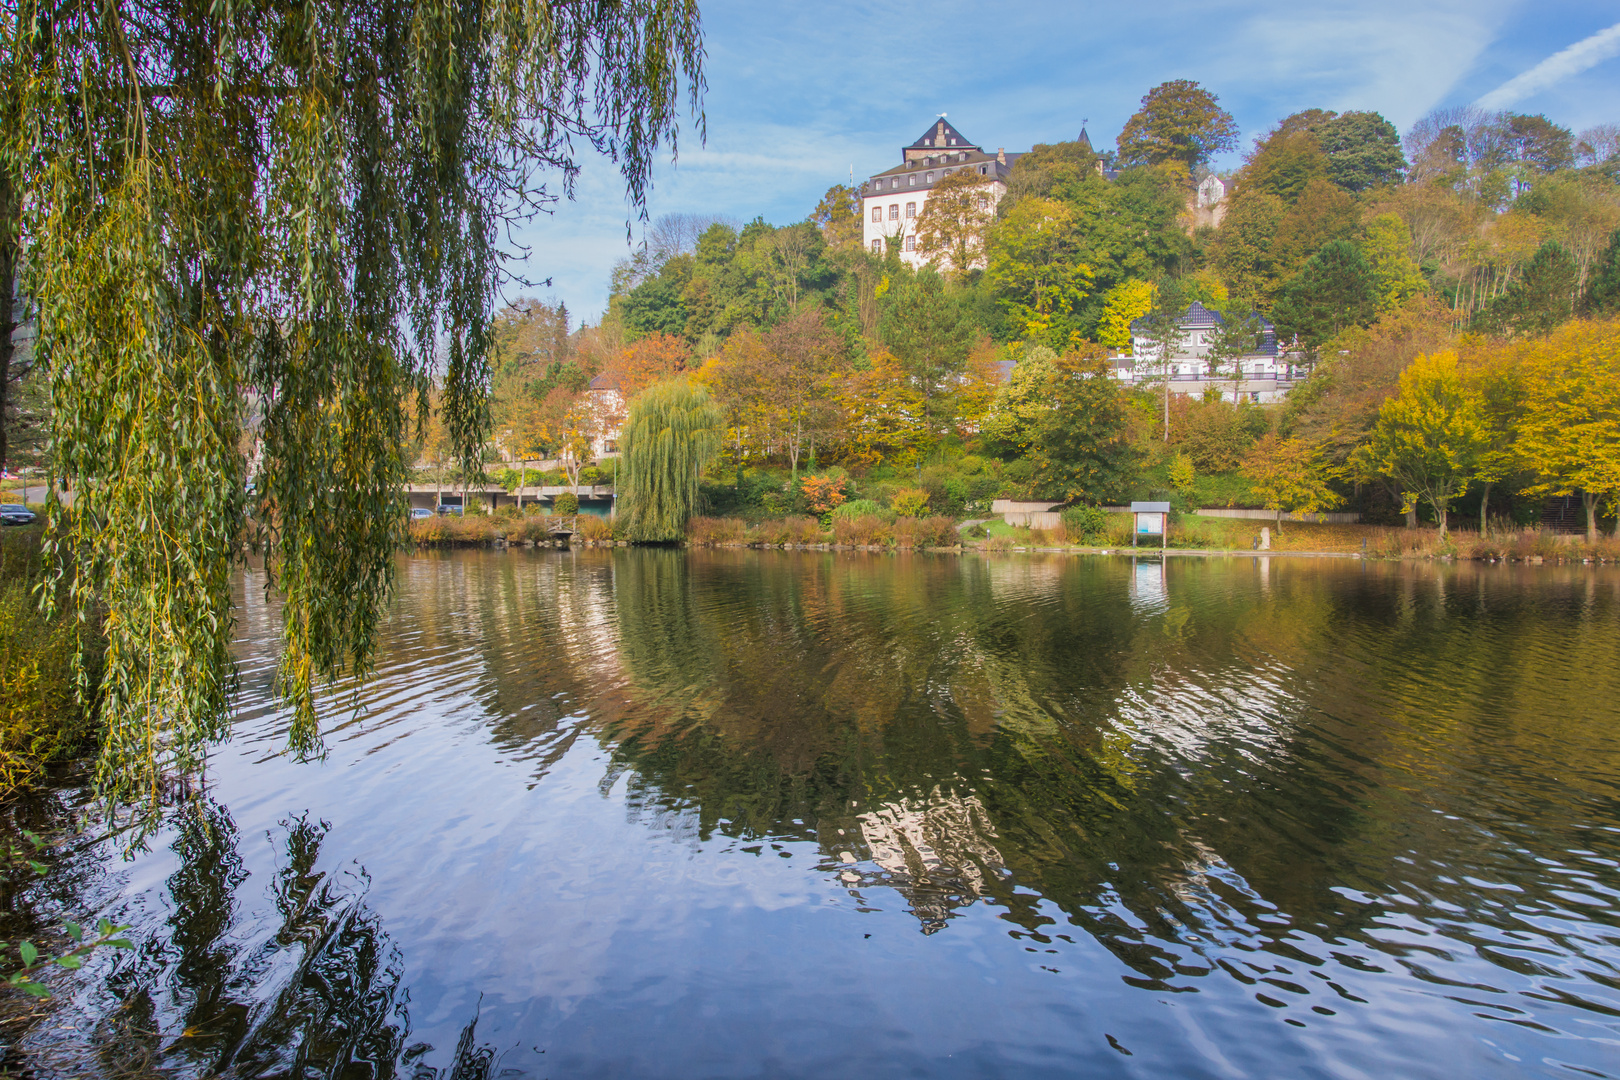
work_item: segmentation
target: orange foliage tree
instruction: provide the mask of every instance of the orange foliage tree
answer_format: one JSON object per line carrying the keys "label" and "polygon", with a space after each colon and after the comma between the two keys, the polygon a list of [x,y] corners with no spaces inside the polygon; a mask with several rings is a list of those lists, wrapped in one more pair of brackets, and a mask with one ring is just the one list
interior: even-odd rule
{"label": "orange foliage tree", "polygon": [[622,348],[608,358],[603,373],[617,388],[627,402],[652,384],[683,372],[690,359],[690,350],[682,338],[667,334],[653,334]]}

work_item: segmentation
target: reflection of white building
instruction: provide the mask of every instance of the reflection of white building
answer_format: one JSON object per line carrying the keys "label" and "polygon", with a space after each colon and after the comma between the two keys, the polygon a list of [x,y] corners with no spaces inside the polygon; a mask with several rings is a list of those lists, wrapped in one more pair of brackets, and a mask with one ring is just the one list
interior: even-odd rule
{"label": "reflection of white building", "polygon": [[942,928],[953,909],[968,906],[989,892],[987,874],[1004,872],[1004,862],[992,839],[996,835],[985,807],[975,795],[961,795],[936,788],[930,795],[887,802],[859,817],[860,834],[878,874],[856,872],[853,855],[845,853],[846,868],[839,875],[850,886],[889,886],[904,895],[928,934]]}
{"label": "reflection of white building", "polygon": [[1006,180],[1019,154],[998,149],[993,156],[971,143],[942,117],[914,143],[902,148],[902,164],[870,178],[862,187],[863,241],[870,252],[882,255],[899,243],[903,260],[913,266],[922,266],[926,260],[916,252],[916,225],[933,187],[946,176],[966,169],[985,179],[992,205],[1007,192]]}
{"label": "reflection of white building", "polygon": [[1230,362],[1218,373],[1211,370],[1209,355],[1224,316],[1194,301],[1183,314],[1180,321],[1181,341],[1166,363],[1159,360],[1146,318],[1132,323],[1133,355],[1113,357],[1115,376],[1126,382],[1148,382],[1168,378],[1173,394],[1202,396],[1208,388],[1234,400],[1264,403],[1281,401],[1296,382],[1303,380],[1308,373],[1301,354],[1280,350],[1274,326],[1260,318],[1260,334],[1252,351]]}

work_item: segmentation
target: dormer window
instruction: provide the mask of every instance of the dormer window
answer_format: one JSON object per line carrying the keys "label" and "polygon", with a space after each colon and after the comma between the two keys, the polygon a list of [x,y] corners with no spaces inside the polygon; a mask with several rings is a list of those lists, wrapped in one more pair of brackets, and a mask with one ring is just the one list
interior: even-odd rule
{"label": "dormer window", "polygon": [[954,138],[949,140],[949,144],[953,146],[956,145],[956,141]]}

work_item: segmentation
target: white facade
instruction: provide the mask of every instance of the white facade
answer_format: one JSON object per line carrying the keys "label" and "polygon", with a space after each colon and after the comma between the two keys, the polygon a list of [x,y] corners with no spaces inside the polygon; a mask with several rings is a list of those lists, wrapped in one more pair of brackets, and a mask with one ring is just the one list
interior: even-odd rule
{"label": "white facade", "polygon": [[1207,356],[1223,317],[1195,301],[1183,315],[1180,324],[1184,337],[1168,362],[1161,361],[1141,319],[1133,327],[1133,355],[1113,358],[1115,376],[1125,382],[1155,382],[1168,378],[1172,394],[1201,396],[1210,389],[1231,400],[1265,404],[1282,401],[1292,387],[1309,373],[1300,354],[1280,350],[1272,326],[1261,319],[1261,334],[1257,350],[1232,362],[1220,372],[1211,372]]}
{"label": "white facade", "polygon": [[970,143],[942,118],[912,145],[902,148],[902,164],[872,177],[862,187],[863,242],[867,250],[877,254],[886,254],[899,244],[901,259],[917,268],[930,261],[916,251],[917,224],[933,186],[947,175],[968,169],[984,179],[993,205],[1007,193],[1006,179],[1018,154],[1008,154],[999,149],[993,156]]}

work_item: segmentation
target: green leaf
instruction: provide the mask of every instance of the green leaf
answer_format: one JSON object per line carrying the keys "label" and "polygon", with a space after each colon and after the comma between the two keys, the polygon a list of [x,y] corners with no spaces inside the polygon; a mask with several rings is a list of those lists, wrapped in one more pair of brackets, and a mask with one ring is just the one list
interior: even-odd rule
{"label": "green leaf", "polygon": [[98,920],[97,925],[97,931],[99,936],[105,937],[117,931],[111,921],[104,917]]}
{"label": "green leaf", "polygon": [[83,961],[81,957],[73,954],[66,954],[55,959],[55,963],[64,968],[70,970],[77,970],[82,967]]}
{"label": "green leaf", "polygon": [[30,867],[39,875],[46,875],[49,871],[49,867],[45,864],[41,863],[37,861],[29,860]]}
{"label": "green leaf", "polygon": [[31,968],[34,964],[38,955],[38,950],[32,942],[24,941],[17,946],[25,968]]}
{"label": "green leaf", "polygon": [[46,842],[37,834],[28,830],[23,830],[22,833],[25,838],[29,840],[36,849],[40,849],[46,846]]}
{"label": "green leaf", "polygon": [[79,925],[71,921],[64,921],[64,930],[73,941],[78,942],[83,941],[83,930]]}
{"label": "green leaf", "polygon": [[18,988],[27,993],[39,998],[48,998],[51,996],[49,990],[41,984],[28,981],[21,981],[16,984]]}
{"label": "green leaf", "polygon": [[132,949],[135,947],[132,942],[127,939],[121,938],[106,940],[103,944],[107,946],[122,949]]}

